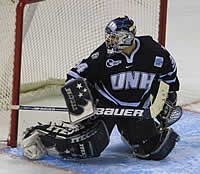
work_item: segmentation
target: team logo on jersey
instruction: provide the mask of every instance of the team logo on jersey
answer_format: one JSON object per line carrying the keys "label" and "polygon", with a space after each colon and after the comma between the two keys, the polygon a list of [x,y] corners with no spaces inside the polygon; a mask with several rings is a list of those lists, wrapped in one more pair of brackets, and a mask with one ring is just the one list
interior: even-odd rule
{"label": "team logo on jersey", "polygon": [[157,67],[161,68],[162,66],[164,61],[163,57],[156,56],[154,64],[155,67]]}
{"label": "team logo on jersey", "polygon": [[115,90],[121,90],[138,89],[146,89],[150,88],[153,80],[155,76],[155,74],[154,73],[150,73],[135,71],[129,71],[125,72],[119,72],[121,73],[111,75],[110,79],[111,81],[112,89]]}
{"label": "team logo on jersey", "polygon": [[93,59],[97,59],[99,56],[99,52],[96,52],[92,54],[91,57]]}
{"label": "team logo on jersey", "polygon": [[108,59],[106,62],[106,66],[109,68],[114,67],[112,66],[116,66],[122,63],[122,61],[121,60],[117,60],[115,61],[112,59]]}
{"label": "team logo on jersey", "polygon": [[133,65],[129,65],[125,67],[128,69],[132,67],[133,67]]}

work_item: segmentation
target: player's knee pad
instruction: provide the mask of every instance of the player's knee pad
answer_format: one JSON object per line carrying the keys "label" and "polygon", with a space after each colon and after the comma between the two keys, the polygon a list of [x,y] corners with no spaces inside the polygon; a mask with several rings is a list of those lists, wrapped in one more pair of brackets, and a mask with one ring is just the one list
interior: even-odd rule
{"label": "player's knee pad", "polygon": [[35,129],[41,132],[42,133],[40,136],[42,142],[46,148],[49,155],[58,155],[64,158],[87,158],[96,157],[100,156],[101,152],[105,149],[109,142],[109,136],[105,123],[101,120],[96,120],[91,123],[72,125],[71,125],[64,123],[61,125],[39,125],[33,128],[26,134],[25,138],[31,135],[31,134]]}
{"label": "player's knee pad", "polygon": [[143,159],[150,160],[161,160],[165,158],[172,150],[175,146],[176,142],[179,140],[179,136],[171,127],[170,129],[166,129],[161,132],[159,136],[155,137],[155,139],[153,140],[144,142],[144,144],[136,145],[134,150],[136,157]]}

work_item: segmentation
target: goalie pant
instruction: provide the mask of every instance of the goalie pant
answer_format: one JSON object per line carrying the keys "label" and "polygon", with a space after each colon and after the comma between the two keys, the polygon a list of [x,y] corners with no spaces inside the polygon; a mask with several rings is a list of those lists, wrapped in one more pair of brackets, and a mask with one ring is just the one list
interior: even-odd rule
{"label": "goalie pant", "polygon": [[[50,155],[56,156],[60,156],[64,158],[78,158],[82,159],[85,158],[98,157],[108,144],[109,142],[109,135],[105,123],[101,120],[97,120],[92,123],[89,121],[85,124],[70,125],[63,122],[62,125],[51,125],[53,124],[45,125],[38,125],[27,130],[25,134],[24,138],[21,144],[23,155],[31,159],[38,159],[45,155],[46,153]],[[38,143],[38,138],[35,138],[35,136],[38,136],[40,140],[40,143]]]}

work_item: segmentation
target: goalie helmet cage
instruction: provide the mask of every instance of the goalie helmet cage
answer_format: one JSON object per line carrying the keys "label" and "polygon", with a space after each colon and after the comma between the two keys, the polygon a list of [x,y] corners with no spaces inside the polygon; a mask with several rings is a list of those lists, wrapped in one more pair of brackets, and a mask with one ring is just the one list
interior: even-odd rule
{"label": "goalie helmet cage", "polygon": [[52,86],[61,85],[55,88],[59,91],[64,82],[67,71],[76,63],[80,60],[87,57],[94,49],[104,42],[104,28],[109,21],[119,16],[127,15],[136,22],[137,30],[137,35],[150,35],[164,46],[165,44],[167,9],[167,0],[96,0],[92,1],[88,0],[58,0],[4,0],[0,2],[0,14],[3,16],[0,18],[1,28],[0,41],[1,45],[0,56],[1,57],[0,86],[1,90],[0,95],[0,119],[7,119],[11,118],[9,123],[10,129],[6,138],[9,146],[15,147],[17,144],[18,118],[19,113],[17,110],[7,111],[2,111],[10,105],[18,105],[26,102],[26,94],[30,91],[34,91],[32,95],[28,94],[28,98],[41,97],[41,93],[34,93],[40,88],[44,89],[46,85],[50,91],[47,95],[54,93],[59,94]]}

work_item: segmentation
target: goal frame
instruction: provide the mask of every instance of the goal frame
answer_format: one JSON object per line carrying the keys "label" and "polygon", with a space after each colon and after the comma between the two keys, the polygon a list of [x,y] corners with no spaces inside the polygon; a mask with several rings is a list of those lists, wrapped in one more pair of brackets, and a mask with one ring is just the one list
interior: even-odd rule
{"label": "goal frame", "polygon": [[[23,19],[24,9],[27,4],[36,3],[45,0],[19,0],[16,10],[16,27],[15,40],[14,61],[14,73],[13,78],[12,101],[12,105],[19,105],[20,84],[21,66],[22,48],[23,28]],[[160,10],[159,25],[158,42],[164,46],[165,46],[166,33],[167,13],[168,0],[160,0]],[[19,112],[18,110],[12,110],[11,115],[11,120],[10,133],[8,141],[8,145],[12,147],[16,147],[17,145],[18,124]]]}

